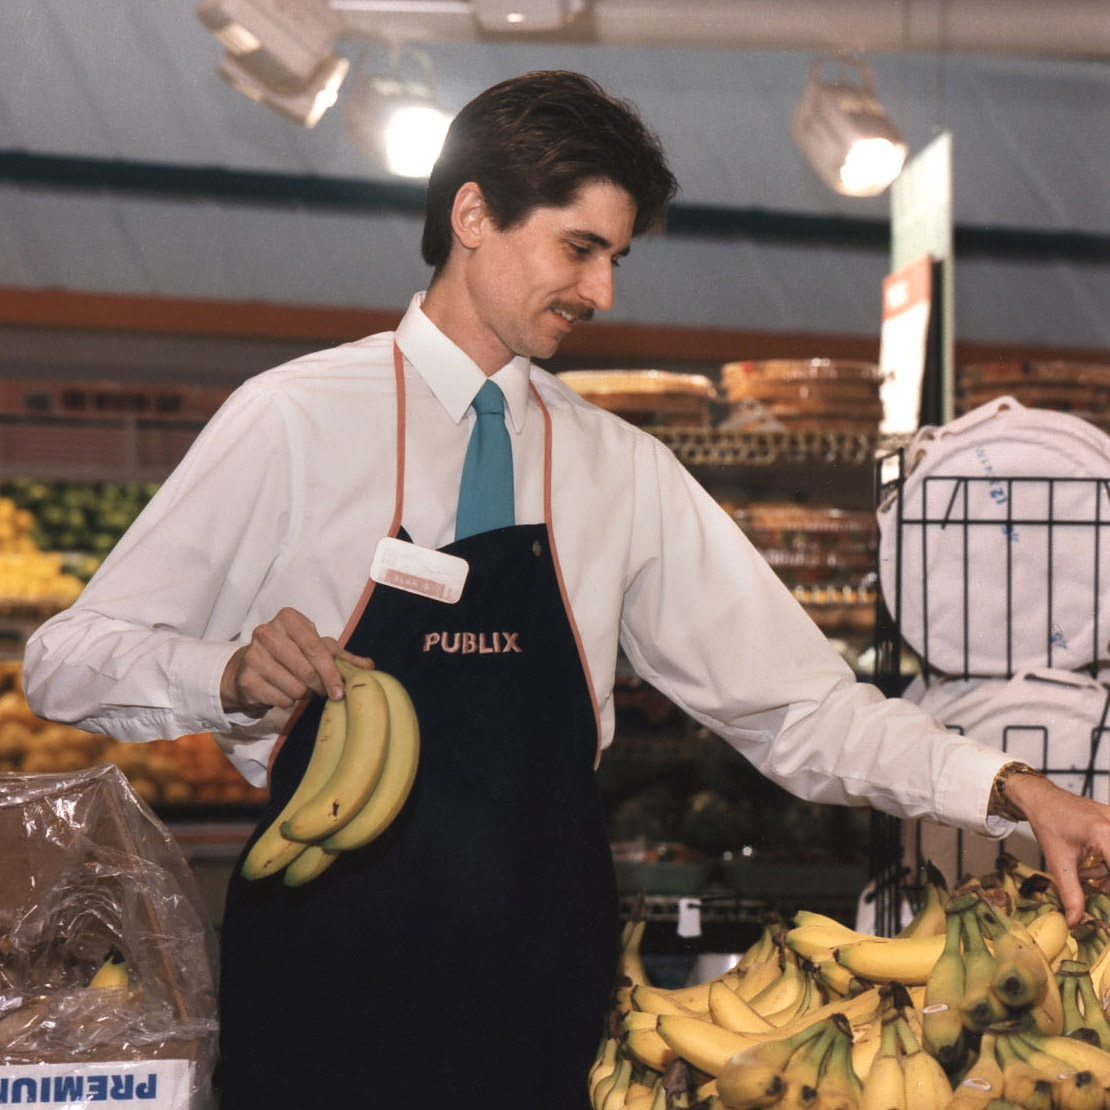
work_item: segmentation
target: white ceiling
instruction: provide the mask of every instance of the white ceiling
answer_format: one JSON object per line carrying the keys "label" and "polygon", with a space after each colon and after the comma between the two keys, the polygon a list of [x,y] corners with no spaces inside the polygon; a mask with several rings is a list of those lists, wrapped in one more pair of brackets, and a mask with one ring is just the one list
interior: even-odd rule
{"label": "white ceiling", "polygon": [[[327,0],[352,36],[399,41],[462,42],[521,39],[532,22],[549,32],[557,27],[561,41],[578,44],[647,47],[829,51],[858,51],[866,54],[935,52],[1018,55],[1031,57],[1104,58],[1110,55],[1110,7],[1102,0],[990,0],[815,0],[373,0]],[[509,12],[517,22],[507,23]]]}
{"label": "white ceiling", "polygon": [[[789,119],[816,48],[867,46],[881,96],[916,152],[943,129],[953,132],[955,223],[980,239],[956,257],[957,338],[1029,345],[1110,348],[1110,4],[1063,0],[1049,5],[1018,0],[825,0],[762,0],[601,0],[575,33],[589,41],[488,38],[469,33],[437,34],[433,6],[458,26],[463,3],[391,0],[392,16],[367,0],[332,0],[349,24],[339,49],[354,59],[367,47],[371,63],[386,52],[369,37],[403,14],[422,31],[442,102],[454,109],[494,80],[539,67],[578,68],[637,103],[664,140],[681,182],[685,230],[639,244],[622,270],[614,321],[828,334],[875,335],[886,254],[862,233],[888,217],[889,201],[840,198],[821,185],[789,142]],[[308,132],[232,91],[215,74],[221,48],[185,0],[8,0],[0,6],[0,226],[0,297],[3,286],[395,309],[428,279],[418,255],[420,221],[412,203],[323,204],[313,181],[383,187],[388,177],[348,142],[337,110]],[[184,172],[258,174],[301,186],[283,201],[230,193],[211,175],[205,188],[180,188]],[[58,157],[74,158],[71,177],[56,169]],[[107,172],[117,166],[132,174],[123,186]],[[172,171],[160,187],[150,167]]]}

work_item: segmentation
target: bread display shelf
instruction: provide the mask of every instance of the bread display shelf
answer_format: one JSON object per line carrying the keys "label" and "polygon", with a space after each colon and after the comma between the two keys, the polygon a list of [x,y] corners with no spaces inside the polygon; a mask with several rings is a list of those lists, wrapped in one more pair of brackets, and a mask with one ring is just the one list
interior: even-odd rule
{"label": "bread display shelf", "polygon": [[669,447],[683,464],[692,468],[708,466],[748,466],[769,467],[777,465],[814,463],[831,464],[872,465],[879,443],[877,437],[855,431],[761,431],[745,432],[736,430],[677,427],[647,427],[648,431]]}

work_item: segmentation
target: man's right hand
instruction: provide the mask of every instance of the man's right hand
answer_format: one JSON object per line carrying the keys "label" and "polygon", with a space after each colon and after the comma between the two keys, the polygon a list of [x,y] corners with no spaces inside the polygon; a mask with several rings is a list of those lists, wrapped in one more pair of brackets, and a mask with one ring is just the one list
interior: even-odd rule
{"label": "man's right hand", "polygon": [[373,666],[370,660],[347,653],[332,637],[321,637],[310,620],[294,608],[283,608],[272,620],[257,627],[252,634],[251,642],[236,651],[225,668],[220,685],[221,702],[225,712],[262,716],[271,708],[290,708],[309,692],[338,699],[343,698],[343,683],[335,664],[335,656],[341,656],[360,666]]}

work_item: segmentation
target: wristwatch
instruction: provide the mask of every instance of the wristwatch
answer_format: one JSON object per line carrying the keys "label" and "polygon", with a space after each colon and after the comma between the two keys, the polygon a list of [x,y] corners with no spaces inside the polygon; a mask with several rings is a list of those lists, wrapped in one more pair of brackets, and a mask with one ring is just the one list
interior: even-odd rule
{"label": "wristwatch", "polygon": [[1012,761],[1003,765],[997,773],[993,781],[988,803],[988,814],[999,816],[1014,821],[1022,821],[1026,819],[1024,812],[1006,795],[1006,788],[1010,778],[1016,775],[1030,775],[1041,778],[1045,777],[1043,773],[1020,761]]}

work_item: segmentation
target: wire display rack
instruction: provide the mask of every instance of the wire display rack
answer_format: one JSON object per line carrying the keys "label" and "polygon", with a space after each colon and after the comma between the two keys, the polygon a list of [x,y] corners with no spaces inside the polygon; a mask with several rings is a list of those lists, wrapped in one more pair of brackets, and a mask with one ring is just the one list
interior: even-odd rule
{"label": "wire display rack", "polygon": [[[924,477],[914,504],[906,506],[906,452],[902,447],[876,460],[876,502],[894,536],[880,558],[894,561],[884,569],[876,608],[874,682],[887,696],[903,696],[913,677],[903,666],[908,654],[919,660],[922,686],[954,680],[1010,680],[1032,669],[1068,668],[1089,676],[1094,706],[1084,752],[1062,752],[1053,742],[1053,723],[1034,696],[1027,712],[1021,707],[999,732],[998,745],[1078,794],[1104,796],[1110,783],[1110,741],[1103,740],[1110,723],[1110,691],[1105,685],[1110,605],[1102,596],[1110,583],[1110,476],[1048,477],[997,474]],[[928,822],[908,822],[879,813],[873,816],[871,873],[875,888],[876,925],[887,936],[899,928],[905,903],[914,906],[931,852]],[[996,858],[999,844],[960,830],[945,829],[956,879],[981,865],[987,850]],[[994,638],[986,667],[980,649],[984,633]],[[930,557],[942,543],[946,551],[941,574]],[[912,645],[906,638],[909,598],[914,601]],[[944,628],[936,627],[943,608]],[[933,604],[943,594],[945,606]],[[945,722],[955,732],[965,728]]]}

